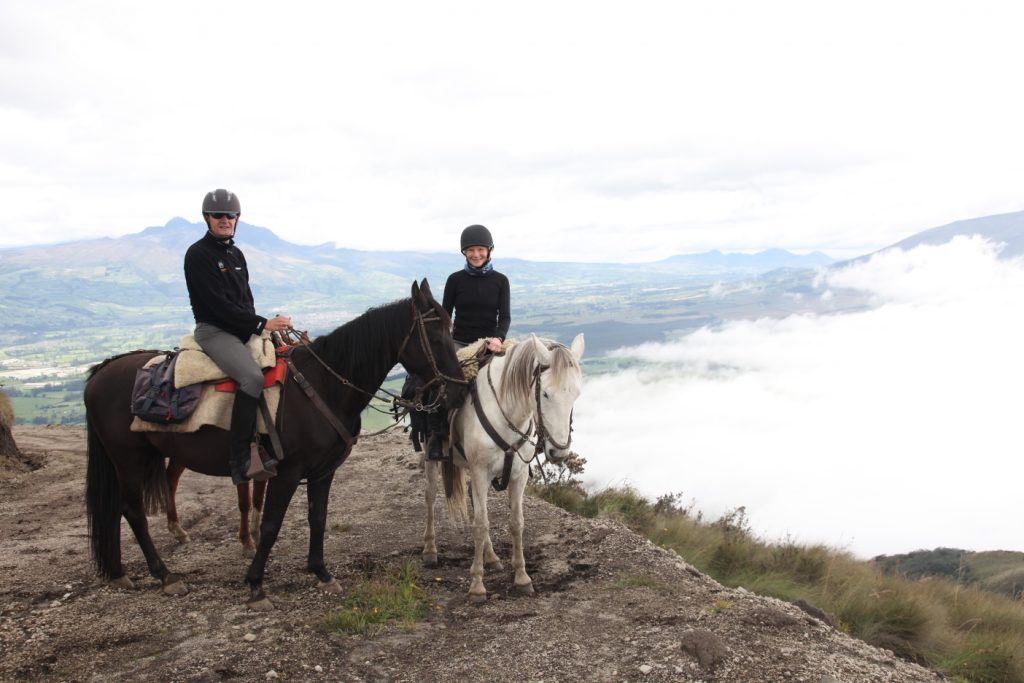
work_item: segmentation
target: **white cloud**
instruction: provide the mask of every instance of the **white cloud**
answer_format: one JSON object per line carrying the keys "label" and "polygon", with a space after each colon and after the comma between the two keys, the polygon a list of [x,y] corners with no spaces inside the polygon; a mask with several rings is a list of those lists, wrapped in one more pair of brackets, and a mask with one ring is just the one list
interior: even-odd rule
{"label": "white cloud", "polygon": [[864,313],[735,322],[716,330],[703,329],[675,343],[646,345],[621,352],[652,363],[651,369],[589,378],[577,408],[577,445],[589,461],[588,484],[597,486],[631,482],[649,496],[681,491],[711,515],[744,504],[756,529],[773,539],[792,533],[798,540],[846,547],[863,556],[942,546],[976,549],[1022,549],[1018,521],[1021,387],[1024,383],[1024,321],[1019,313],[1024,299],[1024,264],[996,259],[994,247],[978,239],[960,239],[944,246],[886,253],[829,277],[830,286],[865,288],[879,298],[879,307]]}
{"label": "white cloud", "polygon": [[[164,6],[109,0],[87,5],[59,0],[0,7],[0,245],[132,232],[193,212],[206,188],[225,184],[241,194],[248,219],[302,243],[338,242],[356,248],[448,249],[465,223],[482,222],[494,227],[502,254],[541,259],[638,260],[701,250],[822,249],[837,257],[861,254],[942,222],[1020,209],[1018,180],[1024,170],[1024,139],[1016,132],[1024,110],[1016,70],[1022,9],[1012,4],[981,2],[965,14],[956,4],[866,2],[847,7],[812,2],[683,4],[519,3],[513,13],[503,7],[459,2],[340,5],[186,1]],[[587,229],[587,241],[572,239],[573,229]]]}

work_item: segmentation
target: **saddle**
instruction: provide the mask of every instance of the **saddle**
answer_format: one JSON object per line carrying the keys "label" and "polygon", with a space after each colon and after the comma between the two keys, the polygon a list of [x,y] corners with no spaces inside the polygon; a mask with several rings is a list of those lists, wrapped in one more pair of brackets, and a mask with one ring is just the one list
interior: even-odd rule
{"label": "saddle", "polygon": [[[232,406],[237,385],[234,381],[226,378],[226,374],[204,353],[190,334],[182,338],[174,371],[174,385],[179,388],[196,384],[202,384],[198,405],[192,414],[182,422],[164,424],[145,421],[135,417],[130,426],[132,432],[193,432],[204,426],[215,426],[229,431]],[[256,361],[264,371],[264,394],[271,421],[275,421],[280,398],[281,388],[286,371],[284,359],[278,357],[269,333],[265,333],[261,336],[253,335],[246,345]],[[257,420],[257,430],[266,435],[268,431],[265,418],[260,414]],[[160,363],[166,357],[162,353],[146,363],[145,367]]]}

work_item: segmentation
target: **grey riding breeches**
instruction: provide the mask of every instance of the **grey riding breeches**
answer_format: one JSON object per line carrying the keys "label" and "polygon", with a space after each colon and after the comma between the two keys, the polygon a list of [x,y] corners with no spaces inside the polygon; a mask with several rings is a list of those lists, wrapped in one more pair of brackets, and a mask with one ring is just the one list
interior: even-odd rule
{"label": "grey riding breeches", "polygon": [[263,386],[263,374],[248,348],[234,335],[208,323],[198,323],[194,332],[194,338],[203,350],[229,377],[237,382],[239,390],[254,398],[260,398]]}

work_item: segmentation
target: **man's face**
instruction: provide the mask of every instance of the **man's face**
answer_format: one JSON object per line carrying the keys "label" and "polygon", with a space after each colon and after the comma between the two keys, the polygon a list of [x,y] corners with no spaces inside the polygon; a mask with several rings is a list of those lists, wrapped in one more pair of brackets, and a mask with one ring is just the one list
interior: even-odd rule
{"label": "man's face", "polygon": [[237,215],[232,213],[209,213],[204,215],[210,232],[219,240],[225,240],[232,237],[236,228]]}

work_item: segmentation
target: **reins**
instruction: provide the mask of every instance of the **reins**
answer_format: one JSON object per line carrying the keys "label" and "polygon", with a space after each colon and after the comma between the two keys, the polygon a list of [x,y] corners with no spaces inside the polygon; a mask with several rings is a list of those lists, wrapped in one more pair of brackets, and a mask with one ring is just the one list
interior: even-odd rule
{"label": "reins", "polygon": [[[534,387],[535,408],[537,424],[535,430],[533,420],[527,427],[525,432],[521,430],[509,419],[500,402],[490,371],[491,365],[487,365],[486,376],[491,393],[500,413],[506,424],[519,438],[515,444],[510,444],[504,440],[487,418],[483,411],[475,381],[470,384],[475,412],[479,422],[491,439],[505,454],[501,478],[492,480],[492,484],[497,491],[502,491],[507,488],[511,474],[513,458],[517,456],[526,464],[536,461],[540,470],[546,481],[546,476],[540,462],[540,454],[544,452],[545,440],[559,450],[568,450],[572,440],[572,412],[570,412],[570,428],[566,444],[562,445],[553,438],[544,424],[541,397],[541,375],[551,367],[539,364],[534,369],[531,383]],[[534,446],[534,454],[530,457],[525,457],[519,453],[519,449],[528,442]],[[529,433],[533,429],[537,440],[532,439]]]}
{"label": "reins", "polygon": [[[411,302],[413,320],[399,348],[397,358],[401,358],[415,330],[419,332],[420,345],[431,367],[433,377],[418,389],[415,399],[411,401],[382,388],[372,393],[356,385],[335,370],[313,350],[307,334],[290,328],[282,334],[282,338],[291,346],[301,345],[327,372],[344,386],[370,398],[366,406],[383,413],[391,413],[372,405],[374,399],[402,407],[406,413],[411,409],[433,412],[443,405],[445,398],[445,382],[469,384],[464,378],[455,378],[444,373],[440,368],[426,332],[426,322],[442,322],[435,310],[425,314],[417,309],[415,302]],[[289,353],[284,357],[295,380],[314,404],[350,448],[358,437],[353,437],[330,410],[294,364]],[[440,383],[439,390],[430,404],[424,404],[422,396],[426,389],[436,383]],[[398,426],[397,422],[389,427],[364,436],[375,436],[386,432]]]}

